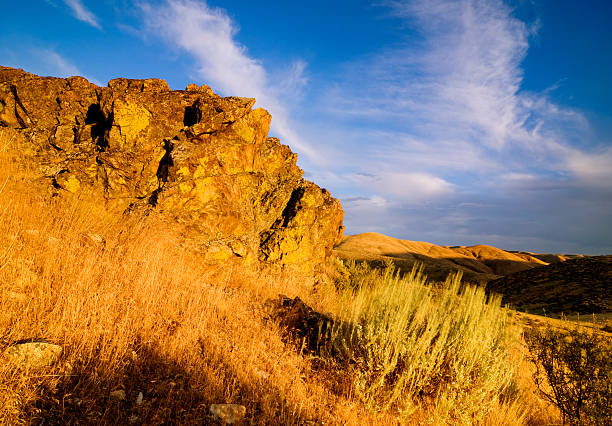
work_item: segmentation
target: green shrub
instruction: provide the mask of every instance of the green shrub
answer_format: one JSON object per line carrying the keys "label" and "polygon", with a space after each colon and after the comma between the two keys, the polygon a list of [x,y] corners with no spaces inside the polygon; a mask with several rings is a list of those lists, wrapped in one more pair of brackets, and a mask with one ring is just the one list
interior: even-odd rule
{"label": "green shrub", "polygon": [[534,329],[524,334],[530,353],[530,357],[535,366],[534,379],[541,393],[561,410],[565,423],[574,424],[610,425],[612,420],[612,341],[608,338],[586,331],[573,330],[569,332],[556,331],[548,327],[543,329]]}
{"label": "green shrub", "polygon": [[442,287],[433,287],[427,284],[421,268],[415,267],[411,273],[401,277],[390,264],[380,270],[349,262],[347,266],[350,274],[341,287],[342,310],[329,335],[327,353],[345,365],[354,375],[354,392],[371,408],[388,409],[392,407],[410,413],[417,399],[427,399],[450,417],[464,416],[473,420],[484,415],[490,406],[512,383],[516,363],[509,362],[509,348],[517,339],[517,331],[508,325],[508,314],[500,306],[500,296],[487,296],[483,288],[461,284],[461,274],[450,275]]}

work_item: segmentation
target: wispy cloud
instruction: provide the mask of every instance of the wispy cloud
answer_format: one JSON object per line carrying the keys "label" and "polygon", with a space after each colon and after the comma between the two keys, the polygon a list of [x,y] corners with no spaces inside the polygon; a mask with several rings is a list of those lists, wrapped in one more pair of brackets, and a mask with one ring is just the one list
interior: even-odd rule
{"label": "wispy cloud", "polygon": [[280,98],[289,90],[298,92],[305,83],[304,74],[305,63],[297,62],[289,68],[288,78],[283,81],[270,81],[270,74],[259,60],[250,56],[246,47],[240,44],[235,38],[239,28],[223,9],[210,7],[205,1],[183,0],[166,0],[160,3],[139,2],[144,27],[149,34],[162,37],[165,41],[184,50],[197,61],[197,75],[205,82],[226,95],[250,96],[256,98],[259,105],[269,110],[273,114],[272,131],[299,152],[316,160],[316,155],[309,143],[296,132],[289,116],[288,107]]}
{"label": "wispy cloud", "polygon": [[[406,239],[423,233],[424,223],[434,220],[437,225],[428,235],[440,242],[461,235],[491,236],[491,241],[499,241],[505,231],[508,238],[522,228],[533,233],[511,241],[539,241],[539,248],[555,244],[571,245],[571,238],[563,239],[574,220],[577,193],[586,210],[593,212],[602,206],[602,191],[612,191],[612,150],[601,148],[592,140],[588,122],[580,111],[554,103],[549,96],[559,82],[540,93],[528,92],[522,89],[524,71],[522,67],[530,42],[541,23],[528,24],[517,19],[509,5],[501,0],[432,0],[426,2],[401,0],[384,3],[394,17],[399,17],[418,34],[345,66],[341,78],[320,97],[318,105],[331,117],[328,125],[342,126],[346,137],[333,137],[347,155],[340,156],[334,165],[345,171],[331,180],[322,172],[319,178],[334,191],[350,198],[360,195],[343,184],[357,172],[378,176],[361,181],[363,200],[349,202],[362,208],[347,214],[349,232],[367,231],[365,224],[385,220]],[[526,225],[557,214],[558,236],[551,238],[552,231]],[[407,200],[414,189],[416,203],[433,202],[420,212]],[[374,196],[382,197],[386,203],[366,202]],[[477,205],[495,206],[485,209],[470,207]],[[410,177],[427,176],[422,182]],[[525,207],[535,203],[539,209]],[[430,194],[424,198],[418,190]],[[493,222],[491,214],[500,218]]]}
{"label": "wispy cloud", "polygon": [[64,2],[70,9],[75,18],[92,26],[96,28],[101,29],[97,16],[93,13],[83,4],[81,0],[64,0]]}
{"label": "wispy cloud", "polygon": [[59,77],[82,76],[87,78],[91,82],[97,85],[103,85],[95,78],[88,76],[84,73],[75,65],[67,59],[53,50],[48,48],[43,48],[41,49],[35,48],[31,50],[33,57],[38,58],[37,65],[33,63],[33,67],[28,69],[29,71]]}
{"label": "wispy cloud", "polygon": [[578,178],[581,182],[591,187],[606,190],[612,195],[612,148],[607,148],[595,153],[587,153],[576,150],[572,150],[568,155],[568,164],[570,169]]}
{"label": "wispy cloud", "polygon": [[51,70],[50,74],[59,77],[66,77],[82,75],[81,71],[73,64],[56,52],[49,49],[35,49],[34,53],[39,56],[41,62],[47,66]]}
{"label": "wispy cloud", "polygon": [[[471,0],[457,1],[435,0],[427,2],[397,1],[388,3],[394,14],[407,20],[420,31],[423,39],[419,42],[410,39],[348,66],[343,81],[325,94],[325,104],[330,113],[345,120],[372,122],[362,137],[375,139],[377,157],[387,156],[393,162],[416,158],[420,167],[431,171],[443,164],[447,170],[500,171],[510,168],[557,167],[563,162],[567,168],[567,146],[576,139],[583,138],[588,125],[580,112],[556,105],[547,97],[548,93],[530,93],[521,90],[523,71],[521,64],[527,52],[530,32],[530,27],[512,16],[512,11],[504,2]],[[380,128],[385,128],[388,137],[380,137]]]}
{"label": "wispy cloud", "polygon": [[420,203],[453,193],[453,185],[441,178],[427,173],[390,171],[388,172],[380,172],[376,174],[362,173],[343,176],[353,181],[357,187],[368,189],[374,193],[390,195],[396,200],[400,200],[407,203]]}

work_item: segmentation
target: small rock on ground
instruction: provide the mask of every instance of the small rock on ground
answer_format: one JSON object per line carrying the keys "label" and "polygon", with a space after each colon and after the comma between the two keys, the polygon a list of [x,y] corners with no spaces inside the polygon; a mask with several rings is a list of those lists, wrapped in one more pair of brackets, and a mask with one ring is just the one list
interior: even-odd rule
{"label": "small rock on ground", "polygon": [[82,239],[84,243],[95,248],[104,249],[106,245],[106,241],[103,237],[98,234],[87,232],[82,235]]}
{"label": "small rock on ground", "polygon": [[27,301],[27,297],[26,294],[19,292],[9,291],[5,294],[7,294],[9,300],[20,303],[23,303]]}
{"label": "small rock on ground", "polygon": [[27,368],[43,368],[53,365],[59,358],[62,352],[62,346],[40,341],[42,342],[33,342],[19,343],[12,346],[7,349],[4,355],[5,359],[10,363]]}
{"label": "small rock on ground", "polygon": [[246,411],[246,407],[236,404],[211,404],[210,409],[210,413],[215,419],[220,420],[227,424],[233,424],[238,421],[245,417]]}

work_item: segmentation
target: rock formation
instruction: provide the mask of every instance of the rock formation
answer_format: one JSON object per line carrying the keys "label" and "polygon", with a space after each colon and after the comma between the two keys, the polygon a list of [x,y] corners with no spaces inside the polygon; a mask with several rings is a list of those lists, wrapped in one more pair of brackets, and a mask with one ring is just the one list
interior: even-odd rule
{"label": "rock formation", "polygon": [[34,163],[55,191],[79,192],[84,189],[90,190],[111,205],[130,210],[151,206],[168,213],[185,226],[207,259],[222,260],[236,257],[249,262],[257,260],[295,266],[307,273],[328,256],[341,237],[343,213],[339,202],[330,196],[329,192],[302,178],[302,170],[296,166],[297,155],[275,138],[267,137],[272,116],[262,108],[252,109],[255,99],[217,96],[208,86],[189,85],[185,90],[171,90],[165,81],[157,79],[133,80],[120,78],[111,80],[106,87],[99,87],[80,77],[61,78],[41,77],[17,69],[0,67],[0,126],[5,127],[20,141],[20,156]]}

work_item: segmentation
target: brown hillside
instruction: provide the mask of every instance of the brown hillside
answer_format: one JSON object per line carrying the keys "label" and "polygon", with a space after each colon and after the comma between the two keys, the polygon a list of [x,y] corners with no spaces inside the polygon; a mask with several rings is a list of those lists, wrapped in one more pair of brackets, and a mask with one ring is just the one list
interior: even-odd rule
{"label": "brown hillside", "polygon": [[583,255],[561,254],[542,254],[534,253],[523,251],[512,251],[510,252],[519,256],[532,257],[540,260],[545,263],[549,264],[563,262],[569,259],[576,258],[580,258],[585,256]]}
{"label": "brown hillside", "polygon": [[512,274],[488,283],[487,289],[504,295],[503,303],[509,303],[522,310],[537,313],[558,313],[573,314],[612,313],[612,255],[605,256],[579,257],[562,262],[543,266]]}
{"label": "brown hillside", "polygon": [[380,263],[390,259],[403,271],[410,270],[416,262],[422,263],[428,276],[435,280],[444,280],[448,274],[458,270],[463,272],[465,281],[483,283],[498,278],[502,275],[509,273],[526,270],[546,263],[532,256],[524,256],[509,252],[490,246],[480,245],[469,247],[460,247],[438,246],[430,243],[402,240],[376,233],[366,233],[357,235],[345,236],[341,243],[335,247],[334,252],[339,258]]}
{"label": "brown hillside", "polygon": [[533,256],[525,254],[519,254],[506,251],[487,245],[477,245],[469,247],[459,247],[453,248],[454,251],[476,259],[480,261],[490,268],[493,273],[497,275],[506,275],[512,273],[530,269],[537,265],[543,265],[547,263]]}

